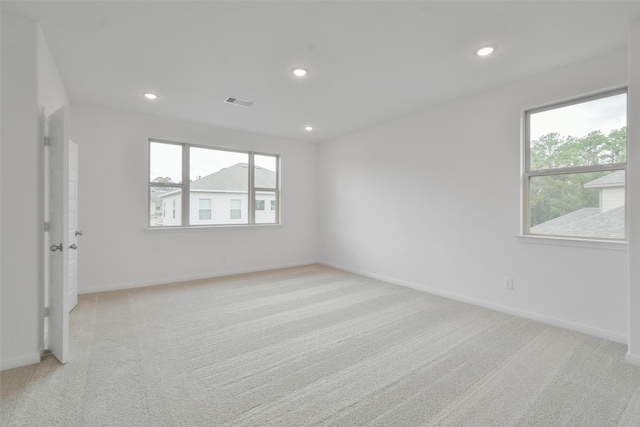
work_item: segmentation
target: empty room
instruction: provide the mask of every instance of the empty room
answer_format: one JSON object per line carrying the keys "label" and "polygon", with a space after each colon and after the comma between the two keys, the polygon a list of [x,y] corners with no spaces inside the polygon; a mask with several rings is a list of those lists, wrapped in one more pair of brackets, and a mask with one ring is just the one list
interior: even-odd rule
{"label": "empty room", "polygon": [[640,1],[4,1],[0,3],[0,425],[17,426],[640,426]]}

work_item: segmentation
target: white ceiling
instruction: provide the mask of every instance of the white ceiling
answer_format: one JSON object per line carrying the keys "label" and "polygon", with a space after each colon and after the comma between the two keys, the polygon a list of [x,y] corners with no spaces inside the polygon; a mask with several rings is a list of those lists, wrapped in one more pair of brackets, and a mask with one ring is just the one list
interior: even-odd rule
{"label": "white ceiling", "polygon": [[[462,97],[627,45],[627,23],[640,15],[640,2],[592,1],[279,1],[83,1],[25,1],[2,1],[2,10],[39,20],[72,102],[100,106],[302,140],[323,141]],[[482,58],[473,55],[474,49],[484,44],[497,45],[495,55]],[[254,107],[246,108],[222,103],[229,96],[255,101]],[[310,72],[305,79],[295,78],[290,71],[300,65]],[[156,92],[160,98],[152,102],[141,97],[144,91]],[[316,128],[311,134],[302,128],[309,123]]]}

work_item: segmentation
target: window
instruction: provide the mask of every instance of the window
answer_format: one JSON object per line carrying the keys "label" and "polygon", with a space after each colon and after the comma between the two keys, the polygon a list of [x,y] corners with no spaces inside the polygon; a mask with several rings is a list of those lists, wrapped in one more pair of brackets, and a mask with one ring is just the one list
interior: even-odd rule
{"label": "window", "polygon": [[211,199],[199,199],[199,219],[200,221],[211,220]]}
{"label": "window", "polygon": [[241,208],[242,204],[242,200],[240,199],[231,199],[230,202],[230,219],[232,220],[241,219],[242,217],[242,210]]}
{"label": "window", "polygon": [[275,211],[276,203],[275,205],[275,200],[271,200],[270,206],[270,210],[273,211]]}
{"label": "window", "polygon": [[615,240],[626,239],[625,220],[626,136],[626,90],[619,90],[525,112],[525,141],[523,234],[561,237]]}
{"label": "window", "polygon": [[272,169],[278,171],[278,156],[259,154],[255,156],[255,167],[253,181],[255,191],[260,197],[259,203],[255,204],[254,219],[256,224],[270,224],[278,222],[279,214],[278,209],[272,209],[266,212],[265,205],[267,200],[273,208],[279,205],[275,202],[279,200],[278,177],[280,175],[271,173]]}
{"label": "window", "polygon": [[150,207],[159,202],[167,209],[173,209],[160,216],[149,210],[149,227],[187,227],[193,225],[229,225],[278,224],[280,216],[278,209],[263,215],[266,201],[279,200],[279,156],[275,155],[241,151],[228,150],[183,143],[149,140],[150,161],[149,178],[149,195]]}

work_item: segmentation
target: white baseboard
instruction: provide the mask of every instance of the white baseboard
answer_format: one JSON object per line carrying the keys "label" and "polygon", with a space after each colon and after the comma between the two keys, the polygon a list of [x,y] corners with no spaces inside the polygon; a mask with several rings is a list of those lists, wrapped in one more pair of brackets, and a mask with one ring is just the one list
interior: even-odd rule
{"label": "white baseboard", "polygon": [[640,355],[633,355],[629,353],[628,352],[625,356],[625,361],[631,364],[637,365],[640,366]]}
{"label": "white baseboard", "polygon": [[604,330],[584,325],[566,321],[552,317],[497,304],[483,300],[445,291],[427,286],[406,281],[353,268],[348,267],[333,263],[320,261],[324,265],[347,271],[367,277],[410,288],[462,302],[517,316],[537,321],[551,325],[583,333],[623,344],[627,344],[627,336]]}
{"label": "white baseboard", "polygon": [[199,275],[185,276],[179,276],[154,280],[125,283],[94,287],[78,290],[78,294],[86,294],[111,291],[128,289],[184,282],[198,280],[222,277],[255,272],[273,270],[277,269],[297,267],[306,265],[317,264],[318,260],[310,260],[310,261],[292,264],[286,264],[265,266],[233,270],[227,270],[208,273]]}
{"label": "white baseboard", "polygon": [[16,368],[33,364],[40,362],[40,354],[35,354],[7,360],[0,360],[0,371]]}

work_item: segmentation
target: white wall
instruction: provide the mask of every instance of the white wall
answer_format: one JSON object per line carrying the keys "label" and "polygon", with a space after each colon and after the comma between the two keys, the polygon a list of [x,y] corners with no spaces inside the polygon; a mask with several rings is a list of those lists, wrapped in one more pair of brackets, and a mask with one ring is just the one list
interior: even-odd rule
{"label": "white wall", "polygon": [[[79,289],[82,293],[152,284],[308,263],[317,261],[316,194],[316,158],[317,146],[313,144],[165,119],[87,106],[73,105],[71,109],[72,123],[71,127],[72,139],[80,145],[79,186],[80,228],[84,233],[80,241]],[[145,232],[148,220],[148,138],[280,154],[282,167],[282,226],[213,229],[204,231],[172,231],[164,230]]]}
{"label": "white wall", "polygon": [[51,53],[46,40],[38,24],[38,94],[39,104],[44,107],[46,114],[49,115],[61,107],[70,105],[68,97],[56,64]]}
{"label": "white wall", "polygon": [[[517,240],[520,224],[521,115],[523,110],[626,84],[626,48],[523,81],[473,96],[322,144],[319,149],[319,190],[320,258],[328,264],[434,292],[571,327],[626,342],[627,328],[627,262],[625,250],[603,249],[527,243]],[[504,276],[514,277],[514,290],[504,290]]]}
{"label": "white wall", "polygon": [[37,23],[5,12],[2,16],[1,41],[1,108],[2,112],[1,149],[1,223],[2,237],[1,241],[0,336],[0,369],[6,369],[39,361],[43,340],[44,273],[43,204],[43,164],[42,131],[43,119],[40,108],[44,105],[51,111],[69,102],[48,48]]}
{"label": "white wall", "polygon": [[37,362],[39,355],[39,341],[38,336],[39,324],[38,307],[40,299],[39,290],[43,274],[38,262],[42,257],[41,234],[38,191],[39,187],[39,125],[37,81],[37,24],[33,22],[4,12],[2,16],[1,37],[1,78],[2,144],[1,165],[2,223],[1,308],[0,353],[2,369]]}

